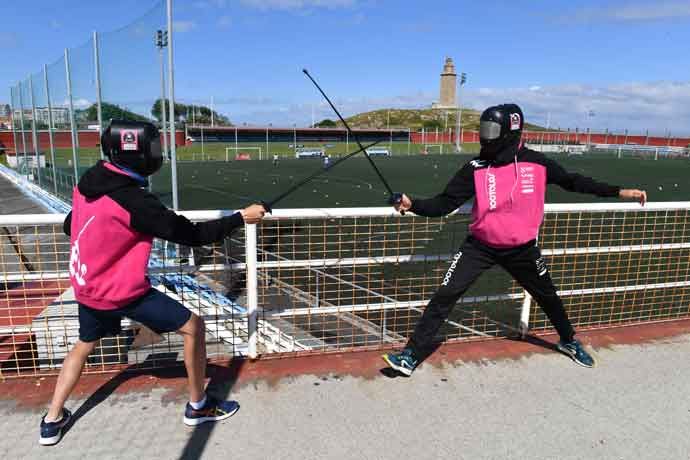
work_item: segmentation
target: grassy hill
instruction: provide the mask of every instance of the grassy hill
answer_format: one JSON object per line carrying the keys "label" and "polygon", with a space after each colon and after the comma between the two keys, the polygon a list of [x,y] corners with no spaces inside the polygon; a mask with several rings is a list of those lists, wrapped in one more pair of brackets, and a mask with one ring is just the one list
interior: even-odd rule
{"label": "grassy hill", "polygon": [[[428,129],[443,129],[456,126],[457,122],[457,112],[435,109],[380,109],[355,115],[346,119],[352,128],[366,128],[385,129],[389,127],[403,127],[415,130],[420,130],[424,127]],[[463,108],[462,113],[462,129],[477,130],[479,126],[479,118],[481,113],[475,110]],[[534,130],[541,130],[545,128],[527,123],[525,129]]]}

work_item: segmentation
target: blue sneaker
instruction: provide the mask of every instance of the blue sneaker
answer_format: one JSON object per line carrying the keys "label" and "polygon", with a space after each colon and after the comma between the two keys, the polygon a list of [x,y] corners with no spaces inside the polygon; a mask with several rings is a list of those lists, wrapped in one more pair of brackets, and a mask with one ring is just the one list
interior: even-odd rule
{"label": "blue sneaker", "polygon": [[239,410],[239,404],[235,401],[230,400],[226,401],[221,401],[207,395],[207,400],[205,406],[198,410],[196,410],[187,402],[184,418],[184,424],[188,426],[196,426],[207,422],[223,420],[232,416]]}
{"label": "blue sneaker", "polygon": [[407,376],[411,376],[420,361],[415,357],[414,353],[411,349],[405,348],[399,353],[388,353],[381,356],[389,366],[395,370]]}
{"label": "blue sneaker", "polygon": [[572,341],[568,342],[559,341],[557,346],[558,350],[570,357],[577,363],[582,366],[590,368],[594,367],[596,363],[594,359],[584,348],[578,340],[573,339]]}
{"label": "blue sneaker", "polygon": [[63,409],[62,418],[56,422],[45,422],[45,416],[41,419],[39,445],[50,446],[57,444],[61,440],[63,433],[63,428],[70,422],[72,415],[70,411],[64,408]]}

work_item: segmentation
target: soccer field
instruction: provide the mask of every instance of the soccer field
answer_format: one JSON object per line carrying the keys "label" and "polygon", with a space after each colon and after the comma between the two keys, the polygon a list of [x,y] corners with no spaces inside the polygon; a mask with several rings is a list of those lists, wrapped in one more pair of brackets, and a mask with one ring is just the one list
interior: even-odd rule
{"label": "soccer field", "polygon": [[[422,303],[431,296],[447,268],[447,259],[434,259],[454,254],[466,236],[470,216],[456,216],[446,219],[403,219],[369,218],[303,219],[268,221],[260,226],[259,248],[264,257],[273,261],[300,259],[316,261],[331,258],[420,256],[422,261],[401,263],[372,263],[362,267],[282,268],[264,270],[263,276],[285,286],[281,288],[293,298],[319,299],[320,305],[368,305],[386,301]],[[178,168],[180,206],[184,209],[233,209],[261,199],[269,200],[300,179],[323,167],[320,160],[281,160],[275,168],[270,161],[180,162]],[[652,159],[586,155],[578,156],[554,155],[566,169],[622,186],[648,189],[650,201],[682,201],[688,199],[690,162],[682,159]],[[464,296],[465,300],[487,298],[457,306],[441,333],[445,338],[472,337],[476,334],[505,335],[505,324],[514,327],[519,323],[521,300],[491,297],[497,295],[519,295],[522,291],[505,271],[496,266],[483,275]],[[341,163],[281,202],[276,208],[345,207],[386,206],[388,194],[364,157]],[[636,284],[640,270],[657,274],[660,264],[676,264],[681,274],[687,270],[686,249],[612,257],[602,266],[586,255],[550,256],[551,270],[556,284],[566,289],[590,289],[609,285],[612,281]],[[584,213],[565,219],[552,216],[545,221],[547,237],[541,243],[547,247],[635,244],[657,243],[649,229],[660,230],[662,224],[673,226],[673,219],[636,221],[626,213],[594,214]],[[637,297],[636,301],[621,309],[619,295],[603,293],[563,298],[575,325],[594,326],[659,314],[658,305],[669,305],[668,316],[674,315],[685,288],[672,288]],[[441,192],[452,175],[473,155],[446,155],[378,157],[374,160],[394,189],[425,198]],[[420,307],[368,310],[351,316],[403,337],[408,336],[422,311]],[[281,318],[329,344],[351,328],[340,315],[311,314]],[[556,186],[549,186],[547,203],[618,201],[567,192]],[[282,291],[275,287],[260,288],[260,303],[268,319]],[[170,203],[169,168],[154,177],[154,191]],[[540,309],[534,308],[530,324],[547,329],[549,324]],[[361,331],[347,334],[353,345],[368,344],[369,336]],[[660,281],[676,280],[665,273]]]}
{"label": "soccer field", "polygon": [[[181,209],[233,209],[258,200],[269,200],[312,172],[323,169],[322,163],[319,159],[287,160],[281,159],[275,167],[271,161],[204,161],[178,163],[179,196]],[[690,186],[687,180],[690,170],[690,162],[686,159],[672,159],[616,158],[612,156],[579,156],[553,155],[567,170],[626,187],[643,188],[647,190],[650,201],[683,201],[690,198]],[[277,207],[282,208],[385,206],[388,195],[384,187],[364,157],[355,157],[329,170],[281,202]],[[377,157],[374,160],[394,190],[407,193],[412,196],[427,197],[440,192],[455,173],[472,155],[445,155]],[[592,196],[566,192],[556,186],[549,186],[547,202],[588,202],[603,200]],[[171,202],[169,163],[153,177],[154,190],[167,204]]]}

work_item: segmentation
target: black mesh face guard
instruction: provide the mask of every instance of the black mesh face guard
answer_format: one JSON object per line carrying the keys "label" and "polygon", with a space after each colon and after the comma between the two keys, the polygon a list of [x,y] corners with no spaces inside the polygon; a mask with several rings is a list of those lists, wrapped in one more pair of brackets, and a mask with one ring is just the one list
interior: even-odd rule
{"label": "black mesh face guard", "polygon": [[482,120],[480,123],[480,140],[493,141],[501,137],[501,126],[498,122],[486,120]]}

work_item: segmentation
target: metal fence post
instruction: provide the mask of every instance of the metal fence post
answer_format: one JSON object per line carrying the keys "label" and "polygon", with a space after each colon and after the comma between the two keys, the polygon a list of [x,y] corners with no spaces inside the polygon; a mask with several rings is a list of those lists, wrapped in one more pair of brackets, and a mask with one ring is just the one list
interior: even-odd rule
{"label": "metal fence post", "polygon": [[16,130],[16,110],[14,102],[14,88],[10,86],[10,91],[11,121],[11,126],[13,138],[14,147],[15,159],[18,159],[18,150],[19,152]]}
{"label": "metal fence post", "polygon": [[[161,101],[160,107],[162,122],[163,144],[164,156],[167,160],[169,153],[167,131],[166,97],[165,86],[164,61],[163,48],[160,48],[159,52],[160,58]],[[185,124],[185,133],[187,129],[186,121]],[[187,137],[185,134],[185,144]]]}
{"label": "metal fence post", "polygon": [[46,97],[48,113],[48,131],[51,157],[54,192],[57,197],[58,194],[56,167],[56,162],[54,144],[52,106],[50,98],[49,84],[47,67],[44,63],[43,73],[44,71],[44,88]]}
{"label": "metal fence post", "polygon": [[248,308],[247,314],[248,342],[248,356],[253,359],[258,356],[257,347],[257,318],[258,296],[257,246],[257,228],[256,224],[247,224],[245,227],[245,258],[247,270],[246,279],[246,284],[247,288],[246,292]]}
{"label": "metal fence post", "polygon": [[37,181],[40,187],[41,185],[40,160],[40,147],[36,127],[36,118],[37,114],[36,111],[34,94],[33,85],[33,79],[31,75],[29,75],[29,87],[31,104],[32,112],[32,141],[34,149],[34,154],[36,161]]}
{"label": "metal fence post", "polygon": [[531,301],[532,299],[530,295],[527,291],[523,291],[525,296],[522,304],[520,318],[519,329],[522,337],[524,338],[527,334],[529,330],[529,323],[531,308]]}
{"label": "metal fence post", "polygon": [[177,172],[176,143],[175,134],[175,109],[174,86],[174,70],[173,47],[173,21],[172,0],[167,0],[167,18],[168,40],[168,66],[169,104],[170,141],[171,163],[172,191],[173,203],[173,207],[176,211],[179,207],[178,195]]}
{"label": "metal fence post", "polygon": [[105,159],[102,146],[100,142],[100,137],[103,132],[102,107],[101,81],[100,72],[100,60],[99,45],[98,34],[95,30],[93,33],[94,61],[95,65],[96,96],[97,98],[97,117],[99,128],[99,148],[101,159]]}
{"label": "metal fence post", "polygon": [[71,72],[69,56],[69,49],[66,48],[64,54],[65,59],[66,77],[69,109],[72,143],[73,160],[74,180],[74,185],[76,186],[79,177],[78,172],[78,134],[74,114],[74,113],[71,78]]}
{"label": "metal fence post", "polygon": [[[22,147],[23,151],[24,163],[26,168],[28,164],[27,160],[26,139],[25,131],[24,112],[23,100],[22,91],[22,85],[20,81],[18,84],[19,97],[20,111],[20,118]],[[27,170],[27,180],[28,178],[28,168]],[[16,163],[19,165],[19,162]]]}
{"label": "metal fence post", "polygon": [[349,130],[346,130],[346,153],[349,152]]}

